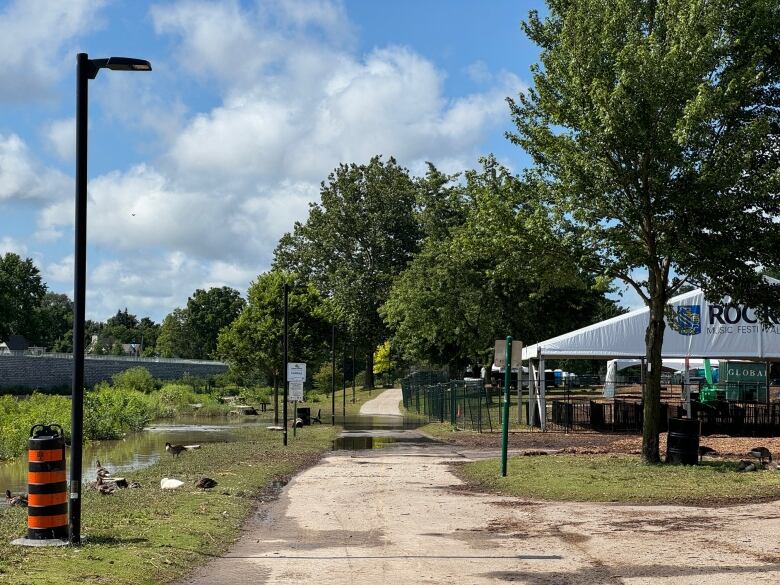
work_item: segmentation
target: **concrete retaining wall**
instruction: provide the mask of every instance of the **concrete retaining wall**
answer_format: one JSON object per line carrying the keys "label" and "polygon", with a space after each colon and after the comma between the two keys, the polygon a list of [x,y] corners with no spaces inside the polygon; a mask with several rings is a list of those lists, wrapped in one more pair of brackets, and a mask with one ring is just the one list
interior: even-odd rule
{"label": "concrete retaining wall", "polygon": [[[0,355],[0,387],[14,387],[45,388],[71,385],[73,361],[67,357]],[[85,360],[85,382],[88,387],[99,382],[110,379],[114,374],[136,366],[144,367],[156,378],[167,380],[179,379],[186,374],[201,377],[226,372],[228,365],[218,362],[200,362],[193,360],[164,360],[158,361],[153,358],[128,360],[116,359],[90,359],[88,356]]]}

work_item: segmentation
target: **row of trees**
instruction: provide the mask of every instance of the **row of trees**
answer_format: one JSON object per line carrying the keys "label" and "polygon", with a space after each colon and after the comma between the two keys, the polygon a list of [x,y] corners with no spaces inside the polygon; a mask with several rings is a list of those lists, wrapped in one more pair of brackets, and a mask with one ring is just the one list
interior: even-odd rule
{"label": "row of trees", "polygon": [[[282,363],[282,293],[285,281],[290,287],[290,359],[308,361],[313,372],[329,361],[331,326],[337,326],[340,352],[355,349],[365,363],[366,385],[373,386],[372,374],[395,360],[449,366],[454,376],[463,372],[466,366],[491,362],[493,339],[510,334],[527,341],[537,340],[617,314],[619,308],[605,296],[609,286],[578,265],[582,254],[575,239],[557,228],[541,199],[521,180],[489,156],[482,160],[482,168],[450,177],[430,165],[424,177],[414,177],[392,158],[384,161],[378,155],[365,164],[339,165],[322,185],[320,202],[311,204],[308,219],[280,238],[272,271],[260,275],[249,288],[247,305],[237,320],[220,333],[217,351],[239,373],[278,382]],[[381,363],[374,364],[375,351]]]}
{"label": "row of trees", "polygon": [[616,310],[601,294],[616,280],[632,288],[650,309],[646,337],[647,382],[644,392],[643,460],[659,461],[660,383],[662,349],[668,300],[687,285],[701,286],[709,298],[731,297],[732,302],[754,306],[763,320],[780,307],[780,288],[762,278],[765,271],[780,264],[778,219],[780,208],[780,7],[775,0],[615,0],[607,10],[601,0],[549,3],[545,18],[533,11],[522,25],[525,33],[540,49],[540,63],[532,68],[533,86],[508,103],[516,130],[507,137],[532,157],[533,165],[518,179],[490,159],[458,181],[431,168],[425,178],[413,179],[392,160],[373,159],[368,165],[341,165],[323,185],[321,202],[311,206],[309,218],[280,241],[274,268],[316,286],[325,298],[326,314],[372,347],[389,335],[403,355],[437,362],[476,358],[496,334],[512,333],[529,342]]}
{"label": "row of trees", "polygon": [[[219,331],[236,319],[244,307],[245,302],[238,291],[229,287],[215,288],[207,290],[198,289],[188,299],[185,307],[174,309],[160,325],[148,317],[140,318],[124,308],[105,321],[88,320],[85,325],[86,342],[89,353],[121,355],[127,353],[125,347],[130,344],[136,347],[135,352],[150,356],[208,359],[215,359]],[[32,346],[42,347],[54,352],[72,352],[73,316],[73,301],[66,295],[49,291],[32,259],[24,259],[13,252],[0,256],[0,340],[5,340],[11,335],[23,335]]]}

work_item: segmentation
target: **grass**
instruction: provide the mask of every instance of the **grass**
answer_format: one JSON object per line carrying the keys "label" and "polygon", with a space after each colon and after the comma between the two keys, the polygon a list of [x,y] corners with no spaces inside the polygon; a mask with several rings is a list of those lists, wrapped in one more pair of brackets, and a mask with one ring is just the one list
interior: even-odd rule
{"label": "grass", "polygon": [[[255,497],[273,481],[288,476],[316,461],[335,436],[336,430],[328,426],[300,429],[296,438],[290,437],[289,448],[282,447],[280,434],[262,429],[252,429],[241,442],[206,444],[199,450],[184,454],[176,460],[166,456],[152,466],[127,477],[142,483],[142,489],[120,489],[110,496],[102,496],[94,491],[85,491],[83,498],[82,532],[86,539],[82,547],[36,549],[12,546],[9,541],[26,533],[26,510],[19,508],[0,508],[0,583],[29,584],[81,583],[152,584],[168,582],[180,577],[211,558],[224,552],[237,537],[242,523],[250,511]],[[173,477],[186,482],[184,487],[174,491],[161,491],[159,482],[162,477]],[[205,475],[220,482],[215,489],[205,492],[194,489],[194,482]]]}
{"label": "grass", "polygon": [[754,472],[737,472],[737,462],[706,462],[699,466],[644,465],[634,456],[599,455],[593,456],[570,455],[529,456],[509,458],[507,478],[500,477],[500,464],[498,459],[489,459],[468,463],[457,467],[457,474],[476,489],[530,499],[572,501],[644,503],[646,504],[719,505],[780,499],[780,472],[773,470]]}
{"label": "grass", "polygon": [[[346,391],[346,416],[358,415],[362,405],[366,402],[380,395],[386,389],[376,388],[370,391],[359,387],[356,388],[356,401],[352,404],[352,389],[350,385]],[[326,418],[330,419],[332,410],[331,407],[332,403],[330,394],[311,393],[307,395],[311,399],[305,403],[299,403],[299,406],[308,407],[312,409],[312,415],[316,415],[317,411],[321,409],[323,422],[326,422]],[[335,412],[336,416],[341,416],[343,403],[343,393],[341,388],[337,388],[336,395],[336,408]],[[316,402],[311,400],[314,397],[320,401]],[[290,406],[290,413],[292,413],[292,406]],[[281,397],[280,399],[280,410],[281,408]]]}

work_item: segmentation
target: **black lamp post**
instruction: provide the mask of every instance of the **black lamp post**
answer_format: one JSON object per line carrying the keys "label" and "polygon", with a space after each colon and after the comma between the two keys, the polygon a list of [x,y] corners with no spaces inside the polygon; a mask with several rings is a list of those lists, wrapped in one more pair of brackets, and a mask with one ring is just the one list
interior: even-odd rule
{"label": "black lamp post", "polygon": [[76,123],[76,166],[74,300],[73,351],[71,457],[69,499],[69,540],[72,545],[80,544],[82,455],[83,423],[84,358],[85,348],[85,303],[87,228],[87,158],[88,80],[95,79],[101,68],[124,71],[151,71],[150,63],[144,60],[120,57],[113,57],[102,59],[89,59],[87,53],[78,53],[77,58],[77,81],[76,86],[77,100]]}
{"label": "black lamp post", "polygon": [[286,281],[283,286],[284,308],[284,347],[283,352],[284,356],[283,373],[283,426],[283,445],[288,446],[288,432],[287,428],[288,424],[288,363],[289,338],[288,323],[289,299],[289,285]]}
{"label": "black lamp post", "polygon": [[335,386],[336,374],[336,326],[334,323],[332,326],[331,355],[332,365],[331,386],[332,418],[332,425],[335,426],[335,412],[336,407],[335,402],[335,394],[336,390]]}

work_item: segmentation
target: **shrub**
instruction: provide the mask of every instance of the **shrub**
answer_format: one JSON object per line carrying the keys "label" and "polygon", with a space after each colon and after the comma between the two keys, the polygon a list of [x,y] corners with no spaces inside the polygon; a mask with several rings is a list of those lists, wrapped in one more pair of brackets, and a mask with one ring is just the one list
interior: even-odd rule
{"label": "shrub", "polygon": [[365,387],[366,381],[366,375],[365,370],[362,370],[355,375],[355,382],[356,386],[363,387]]}
{"label": "shrub", "polygon": [[84,403],[84,434],[85,438],[94,440],[117,439],[129,432],[141,431],[155,416],[157,412],[157,400],[142,392],[135,390],[129,390],[124,387],[112,388],[102,384],[85,394]]}
{"label": "shrub", "polygon": [[265,387],[253,387],[251,388],[242,388],[239,392],[239,399],[242,403],[255,405],[258,404],[270,404],[270,397],[273,391],[271,388]]}
{"label": "shrub", "polygon": [[42,423],[47,424],[58,424],[63,427],[66,437],[70,435],[70,399],[60,396],[47,396],[35,392],[28,399],[20,399],[10,396],[0,396],[0,459],[12,458],[22,453],[27,447],[27,441],[30,429],[34,424]]}
{"label": "shrub", "polygon": [[197,395],[192,387],[186,384],[176,383],[163,384],[159,392],[159,399],[162,405],[176,407],[180,407],[190,405],[201,401],[201,397]]}
{"label": "shrub", "polygon": [[148,393],[154,391],[156,387],[156,383],[150,372],[144,367],[139,366],[127,369],[112,376],[112,379],[114,387]]}
{"label": "shrub", "polygon": [[[326,362],[321,366],[317,372],[312,375],[312,378],[314,389],[322,393],[330,394],[332,383],[332,370],[331,363]],[[338,389],[342,387],[343,375],[337,366],[336,373],[336,388]]]}

